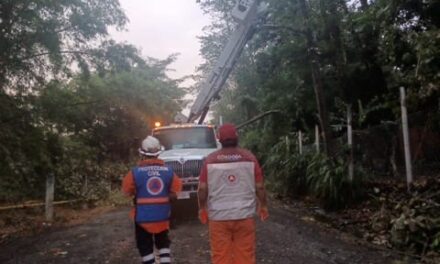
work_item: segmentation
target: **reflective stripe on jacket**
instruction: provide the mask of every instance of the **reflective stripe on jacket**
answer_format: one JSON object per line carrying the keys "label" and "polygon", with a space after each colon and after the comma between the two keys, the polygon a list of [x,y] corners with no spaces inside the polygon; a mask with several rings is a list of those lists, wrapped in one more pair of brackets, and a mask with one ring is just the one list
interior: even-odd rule
{"label": "reflective stripe on jacket", "polygon": [[237,162],[218,163],[208,164],[207,167],[208,180],[207,178],[209,192],[208,197],[208,209],[209,219],[217,221],[228,220],[235,220],[248,218],[254,216],[256,211],[255,176],[255,163],[251,161],[235,161]]}
{"label": "reflective stripe on jacket", "polygon": [[172,169],[166,166],[156,165],[149,165],[145,166],[141,166],[135,167],[132,171],[132,173],[136,187],[136,191],[135,222],[140,223],[155,222],[168,220],[170,216],[170,205],[169,200],[170,188],[172,181],[174,175]]}

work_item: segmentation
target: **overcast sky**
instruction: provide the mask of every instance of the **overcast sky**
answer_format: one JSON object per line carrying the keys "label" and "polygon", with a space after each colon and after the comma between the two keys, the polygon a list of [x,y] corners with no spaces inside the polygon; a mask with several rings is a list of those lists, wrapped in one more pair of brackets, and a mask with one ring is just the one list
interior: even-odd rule
{"label": "overcast sky", "polygon": [[111,34],[114,39],[118,41],[125,41],[134,45],[141,50],[143,55],[160,59],[164,59],[172,53],[180,53],[177,61],[169,67],[176,70],[168,73],[170,77],[176,78],[195,73],[195,68],[203,61],[199,53],[200,46],[197,36],[202,35],[202,28],[210,23],[208,15],[204,15],[202,11],[195,0],[119,0],[121,5],[130,21],[127,26],[127,31],[119,32],[112,30]]}

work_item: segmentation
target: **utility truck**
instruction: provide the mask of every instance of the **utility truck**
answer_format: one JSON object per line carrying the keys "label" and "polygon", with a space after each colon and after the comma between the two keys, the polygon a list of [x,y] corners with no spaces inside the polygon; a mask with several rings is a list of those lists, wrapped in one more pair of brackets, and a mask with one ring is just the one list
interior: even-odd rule
{"label": "utility truck", "polygon": [[210,125],[186,124],[176,124],[154,128],[152,135],[160,141],[164,149],[158,158],[164,160],[166,165],[170,166],[177,175],[181,178],[183,185],[183,190],[179,194],[178,199],[187,199],[196,197],[197,190],[200,171],[205,158],[210,153],[218,149],[219,146],[214,129],[214,126]]}

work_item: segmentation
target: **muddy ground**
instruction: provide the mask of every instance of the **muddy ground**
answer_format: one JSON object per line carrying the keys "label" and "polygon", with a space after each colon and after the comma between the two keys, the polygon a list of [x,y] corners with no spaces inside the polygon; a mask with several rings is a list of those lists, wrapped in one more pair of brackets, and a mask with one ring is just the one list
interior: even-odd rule
{"label": "muddy ground", "polygon": [[[375,247],[317,222],[301,208],[288,208],[280,203],[272,202],[270,209],[270,219],[264,223],[258,222],[257,229],[257,263],[304,263],[311,264],[332,263],[339,264],[346,263],[379,264],[416,263],[418,262],[398,253]],[[140,263],[134,242],[133,225],[127,217],[129,209],[125,207],[115,209],[91,219],[84,223],[66,227],[50,228],[37,235],[12,239],[0,245],[0,263],[55,263],[59,264],[76,263]],[[207,227],[202,225],[195,219],[179,220],[171,231],[173,260],[175,264],[204,264],[209,263],[209,248]],[[183,210],[188,210],[187,205]]]}

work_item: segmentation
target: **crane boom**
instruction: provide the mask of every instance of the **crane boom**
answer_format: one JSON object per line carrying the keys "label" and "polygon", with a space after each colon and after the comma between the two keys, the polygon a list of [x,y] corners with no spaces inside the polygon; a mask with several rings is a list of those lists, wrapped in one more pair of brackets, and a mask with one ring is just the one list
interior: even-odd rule
{"label": "crane boom", "polygon": [[211,101],[217,97],[228,77],[248,40],[252,37],[258,13],[258,0],[238,0],[232,12],[233,18],[238,22],[238,26],[234,31],[219,57],[214,67],[203,81],[201,87],[201,89],[190,111],[188,122],[193,122],[200,116],[199,124],[203,123],[205,117],[208,111]]}

